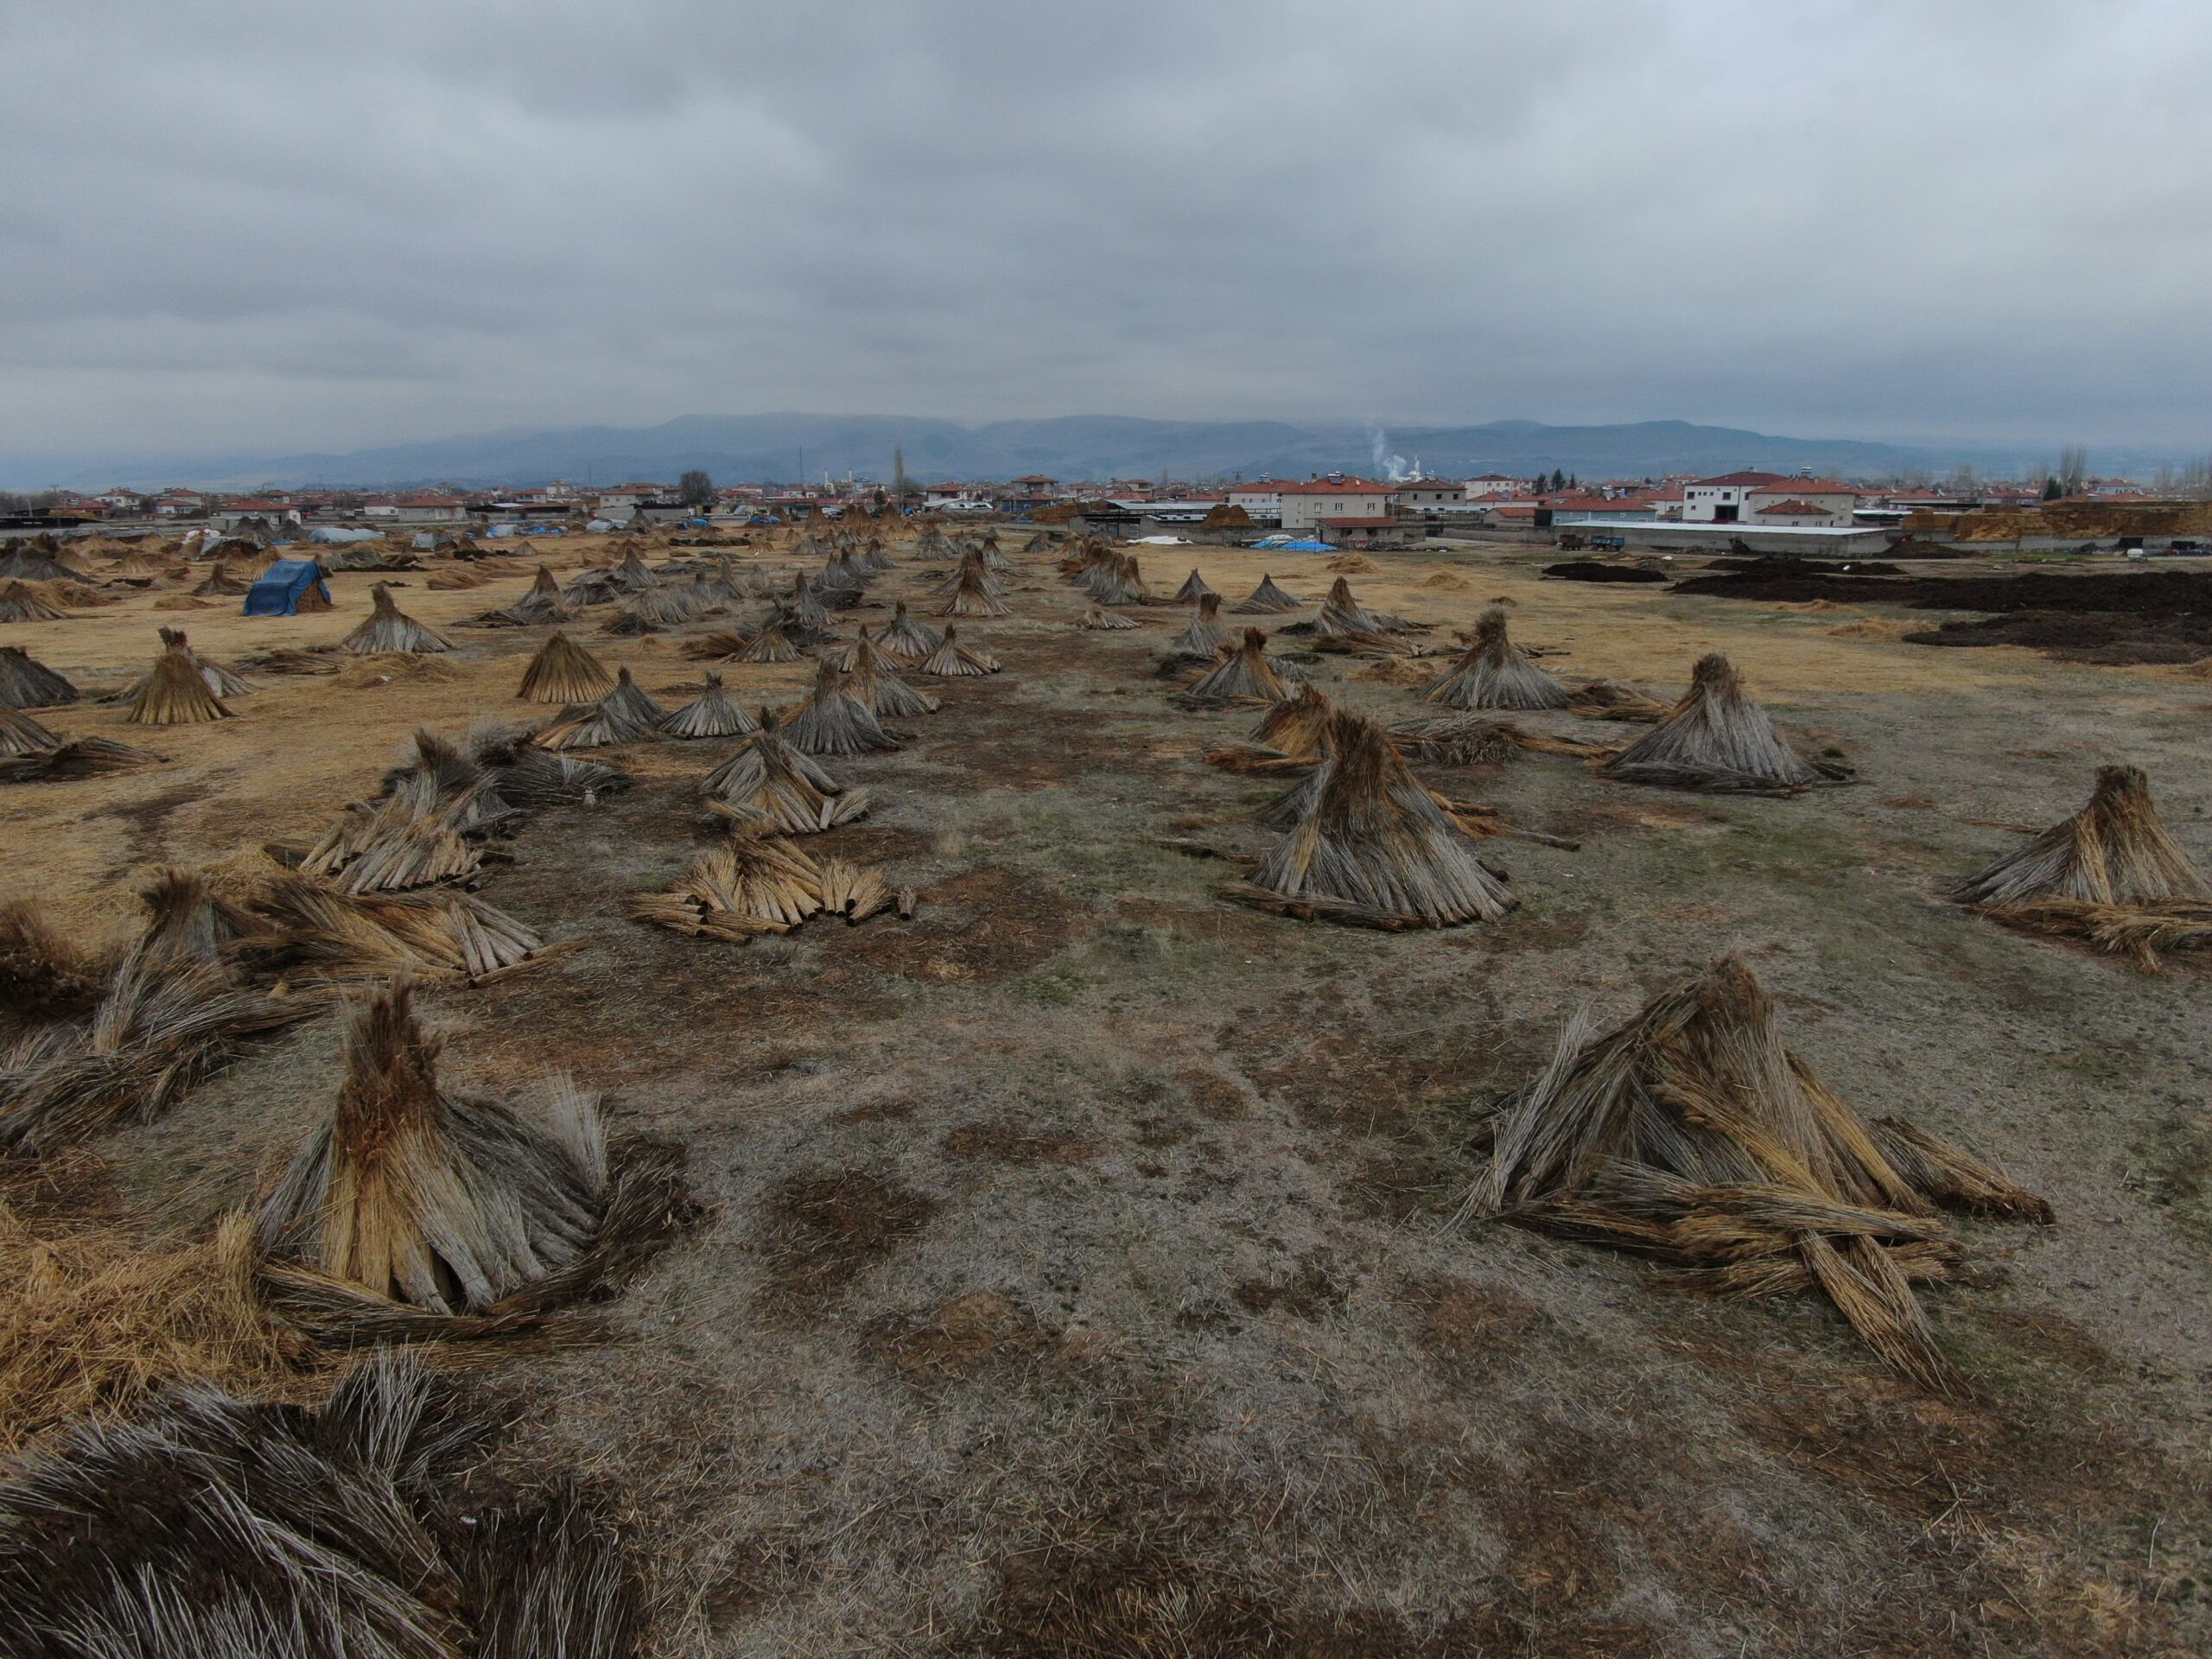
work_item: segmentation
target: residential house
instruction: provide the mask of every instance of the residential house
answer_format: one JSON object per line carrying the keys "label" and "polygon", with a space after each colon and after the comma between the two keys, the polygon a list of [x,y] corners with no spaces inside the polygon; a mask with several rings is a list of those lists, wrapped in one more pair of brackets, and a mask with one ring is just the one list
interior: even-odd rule
{"label": "residential house", "polygon": [[1747,525],[1777,527],[1840,527],[1852,525],[1860,492],[1853,486],[1832,480],[1791,478],[1748,490],[1738,520]]}
{"label": "residential house", "polygon": [[1225,492],[1225,499],[1229,504],[1241,508],[1255,522],[1279,523],[1281,509],[1281,490],[1292,485],[1292,480],[1264,480],[1235,484]]}
{"label": "residential house", "polygon": [[1318,529],[1325,519],[1344,521],[1372,521],[1389,518],[1395,485],[1338,474],[1281,486],[1279,492],[1281,527],[1286,533]]}
{"label": "residential house", "polygon": [[1432,518],[1442,515],[1464,516],[1471,511],[1462,482],[1426,479],[1402,480],[1393,487],[1392,502],[1398,512],[1417,517]]}

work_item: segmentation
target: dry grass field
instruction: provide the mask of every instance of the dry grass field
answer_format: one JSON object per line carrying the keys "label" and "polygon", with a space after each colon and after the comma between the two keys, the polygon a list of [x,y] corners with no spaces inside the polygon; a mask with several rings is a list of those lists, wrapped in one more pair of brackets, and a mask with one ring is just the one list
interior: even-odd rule
{"label": "dry grass field", "polygon": [[[573,951],[482,988],[422,988],[454,1077],[496,1095],[558,1065],[607,1096],[616,1127],[680,1144],[696,1216],[578,1342],[439,1354],[510,1407],[514,1424],[472,1487],[566,1471],[614,1510],[644,1576],[654,1654],[1531,1656],[2183,1656],[2212,1649],[2212,1027],[2197,970],[2158,973],[2005,931],[1942,899],[1942,888],[2081,804],[2101,762],[2144,766],[2176,837],[2212,863],[2211,687],[2187,673],[1904,644],[1925,612],[1735,601],[1542,580],[1534,549],[1375,554],[1351,583],[1370,607],[1431,624],[1433,650],[1495,601],[1554,673],[1625,679],[1671,701],[1701,653],[1722,650],[1799,746],[1847,753],[1856,781],[1783,799],[1631,788],[1556,754],[1421,775],[1553,839],[1483,843],[1522,905],[1498,924],[1390,934],[1275,918],[1215,896],[1274,840],[1252,817],[1279,786],[1201,763],[1255,713],[1179,708],[1155,667],[1188,607],[1141,607],[1135,632],[1078,632],[1085,600],[1040,556],[1016,556],[1006,617],[960,623],[1005,672],[924,683],[943,709],[892,726],[898,752],[824,763],[874,805],[809,846],[879,867],[918,908],[739,944],[688,939],[626,917],[626,897],[669,887],[710,843],[695,785],[735,744],[652,742],[600,752],[637,781],[597,805],[535,811],[478,890]],[[2054,1206],[2054,1226],[1968,1221],[1969,1274],[1923,1294],[1940,1344],[1972,1389],[1938,1397],[1887,1371],[1823,1300],[1701,1299],[1630,1257],[1516,1227],[1457,1223],[1481,1116],[1539,1069],[1578,1007],[1611,1027],[1721,952],[1736,952],[1775,995],[1788,1041],[1865,1117],[1896,1112],[1991,1160]],[[130,926],[141,879],[163,863],[238,869],[315,836],[377,784],[412,730],[543,718],[514,690],[545,630],[464,627],[530,582],[432,591],[426,569],[390,577],[401,608],[458,642],[449,657],[353,659],[335,677],[261,676],[229,721],[150,730],[92,701],[40,715],[161,756],[127,774],[0,791],[0,898],[35,898],[86,944]],[[205,1254],[223,1217],[261,1192],[339,1088],[337,1011],[260,1041],[161,1117],[51,1161],[0,1161],[0,1194],[31,1240]],[[0,633],[95,694],[141,673],[166,622],[214,660],[335,641],[368,613],[367,575],[338,575],[334,613],[284,619],[152,608],[156,595]],[[1318,555],[1135,547],[1159,594],[1195,567],[1233,603],[1262,578],[1317,599],[1334,577]],[[609,639],[596,612],[570,632],[666,703],[700,676],[680,646],[717,622]],[[1441,664],[1323,655],[1306,673],[1344,705],[1402,717]],[[205,1363],[308,1398],[315,1363],[224,1332],[219,1351],[180,1343],[144,1380]],[[0,1367],[40,1329],[37,1250],[5,1249]],[[949,571],[899,560],[835,626],[881,622]],[[747,707],[790,703],[813,679],[810,663],[722,670]],[[1542,713],[1523,725],[1612,743],[1643,728]],[[783,549],[737,554],[763,585],[798,568]],[[564,579],[589,547],[549,543]]]}

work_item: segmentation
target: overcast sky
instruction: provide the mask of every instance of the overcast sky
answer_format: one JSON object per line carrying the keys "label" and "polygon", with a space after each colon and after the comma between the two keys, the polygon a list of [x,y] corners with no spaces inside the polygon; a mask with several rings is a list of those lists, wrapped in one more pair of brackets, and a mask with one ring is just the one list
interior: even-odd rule
{"label": "overcast sky", "polygon": [[2212,448],[2212,6],[2201,0],[1413,0],[1401,4],[877,0],[770,5],[719,0],[380,0],[345,8],[283,0],[12,0],[0,28],[0,454],[330,448],[476,430],[794,409],[977,418],[1077,413],[1436,421],[1685,418],[1814,435],[2149,440]]}

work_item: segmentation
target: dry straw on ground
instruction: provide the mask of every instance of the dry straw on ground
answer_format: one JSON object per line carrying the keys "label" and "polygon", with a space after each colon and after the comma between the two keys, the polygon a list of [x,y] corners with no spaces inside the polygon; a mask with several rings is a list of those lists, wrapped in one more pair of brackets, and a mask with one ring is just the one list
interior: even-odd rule
{"label": "dry straw on ground", "polygon": [[1491,1121],[1490,1161],[1465,1201],[1469,1217],[1504,1217],[1645,1254],[1683,1269],[1688,1283],[1714,1293],[1759,1296],[1817,1290],[1826,1294],[1873,1349],[1899,1370],[1931,1388],[1954,1389],[1960,1381],[1936,1341],[1910,1287],[1952,1277],[1962,1257],[1955,1230],[1936,1214],[1939,1205],[2048,1223],[2050,1207],[1988,1166],[1897,1120],[1865,1125],[1781,1039],[1771,1000],[1741,962],[1725,957],[1695,977],[1655,997],[1637,1017],[1602,1037],[1582,1018],[1570,1024],[1548,1067]]}
{"label": "dry straw on ground", "polygon": [[560,1489],[519,1509],[473,1505],[466,1516],[447,1497],[473,1453],[494,1433],[490,1415],[470,1413],[404,1355],[383,1354],[359,1363],[317,1409],[249,1402],[204,1383],[175,1389],[115,1421],[79,1421],[0,1487],[0,1599],[22,1630],[40,1633],[35,1653],[315,1659],[506,1659],[557,1653],[575,1659],[630,1659],[641,1621],[639,1586],[613,1528],[572,1491]]}

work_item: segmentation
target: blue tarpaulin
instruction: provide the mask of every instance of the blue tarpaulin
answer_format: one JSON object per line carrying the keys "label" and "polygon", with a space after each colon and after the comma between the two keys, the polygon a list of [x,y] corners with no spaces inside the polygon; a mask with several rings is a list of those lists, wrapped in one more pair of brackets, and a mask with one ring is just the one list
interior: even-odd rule
{"label": "blue tarpaulin", "polygon": [[244,601],[243,615],[292,615],[302,609],[317,610],[330,609],[332,601],[321,563],[311,560],[287,560],[276,563],[257,579]]}

